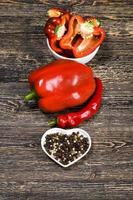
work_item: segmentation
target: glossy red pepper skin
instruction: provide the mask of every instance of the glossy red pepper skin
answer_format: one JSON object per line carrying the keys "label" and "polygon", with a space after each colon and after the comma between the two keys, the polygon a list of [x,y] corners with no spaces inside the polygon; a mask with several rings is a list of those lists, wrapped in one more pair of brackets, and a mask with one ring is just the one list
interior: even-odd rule
{"label": "glossy red pepper skin", "polygon": [[48,38],[50,38],[54,36],[55,36],[55,27],[61,23],[61,21],[60,17],[52,17],[51,19],[50,17],[45,25],[44,30],[45,35],[46,34]]}
{"label": "glossy red pepper skin", "polygon": [[88,103],[84,108],[77,112],[72,112],[67,114],[59,115],[57,116],[57,120],[56,120],[58,128],[59,127],[64,128],[69,127],[73,127],[77,126],[82,122],[89,119],[95,115],[99,109],[102,101],[102,94],[103,88],[102,83],[100,79],[96,78],[96,89],[94,94]]}
{"label": "glossy red pepper skin", "polygon": [[31,89],[35,90],[40,99],[39,98],[38,104],[41,109],[46,112],[55,112],[59,111],[79,105],[83,104],[94,92],[96,87],[95,80],[93,76],[93,73],[90,67],[84,65],[73,61],[67,60],[56,60],[56,61],[43,67],[31,72],[28,78],[30,85]]}
{"label": "glossy red pepper skin", "polygon": [[46,24],[44,28],[44,32],[47,36],[49,38],[49,42],[52,49],[57,52],[60,53],[64,52],[62,50],[57,43],[58,42],[58,38],[56,34],[55,35],[55,30],[56,26],[58,26],[61,22],[61,18],[59,17],[52,17],[51,19],[50,17]]}

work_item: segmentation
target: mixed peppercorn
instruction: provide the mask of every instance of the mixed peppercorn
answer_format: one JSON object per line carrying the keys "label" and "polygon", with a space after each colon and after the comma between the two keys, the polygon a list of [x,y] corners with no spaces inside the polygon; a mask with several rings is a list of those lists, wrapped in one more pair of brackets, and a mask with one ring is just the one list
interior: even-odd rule
{"label": "mixed peppercorn", "polygon": [[74,132],[70,135],[59,133],[54,133],[46,136],[46,140],[45,141],[44,146],[46,150],[49,154],[50,155],[58,161],[64,165],[66,165],[77,159],[77,158],[82,156],[87,150],[89,146],[89,143],[88,138],[85,137],[78,132]]}

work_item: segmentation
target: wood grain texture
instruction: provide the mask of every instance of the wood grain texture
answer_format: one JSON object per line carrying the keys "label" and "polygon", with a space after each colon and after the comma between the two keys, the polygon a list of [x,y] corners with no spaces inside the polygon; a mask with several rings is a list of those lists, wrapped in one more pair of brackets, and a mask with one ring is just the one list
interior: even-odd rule
{"label": "wood grain texture", "polygon": [[[0,0],[0,200],[53,200],[91,200],[131,200],[133,196],[133,128],[132,124],[133,106],[133,66],[132,68],[133,47],[132,43],[133,37],[133,23],[132,25],[133,4],[132,0],[125,1],[119,0],[89,0],[58,1],[50,0]],[[77,12],[83,15],[96,15],[101,19],[106,30],[106,39],[95,58],[88,64],[93,67],[95,74],[103,80],[104,87],[103,102],[102,106],[98,114],[94,118],[87,122],[83,123],[79,126],[89,132],[92,138],[93,144],[90,153],[83,159],[73,166],[65,170],[58,166],[43,153],[40,146],[40,140],[42,135],[48,128],[47,121],[53,117],[51,114],[44,114],[38,109],[29,109],[23,102],[23,97],[28,91],[27,75],[31,70],[54,60],[50,55],[45,44],[45,37],[43,34],[43,26],[46,20],[46,10],[53,6],[57,6],[71,10],[73,12]]]}

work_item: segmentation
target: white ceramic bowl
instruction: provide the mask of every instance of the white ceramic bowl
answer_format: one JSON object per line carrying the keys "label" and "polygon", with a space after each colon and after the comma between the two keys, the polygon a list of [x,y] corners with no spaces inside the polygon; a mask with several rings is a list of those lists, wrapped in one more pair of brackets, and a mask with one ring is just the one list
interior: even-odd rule
{"label": "white ceramic bowl", "polygon": [[87,63],[94,58],[94,57],[98,51],[100,46],[97,47],[93,52],[86,56],[79,58],[69,58],[62,56],[54,51],[50,46],[48,38],[46,39],[48,40],[46,40],[48,48],[52,55],[57,59],[61,59],[72,60],[83,64]]}
{"label": "white ceramic bowl", "polygon": [[[86,155],[89,151],[91,147],[91,139],[88,133],[82,129],[78,128],[68,129],[67,130],[59,128],[52,128],[48,130],[47,130],[43,135],[41,139],[41,146],[44,152],[53,160],[61,166],[67,168],[65,167],[70,167],[68,166],[72,165]],[[62,134],[65,134],[70,135],[74,132],[79,132],[80,134],[81,135],[82,135],[88,139],[89,145],[87,151],[75,160],[70,163],[66,165],[65,165],[61,163],[48,153],[44,146],[46,140],[46,136],[54,133],[57,133],[58,132]]]}

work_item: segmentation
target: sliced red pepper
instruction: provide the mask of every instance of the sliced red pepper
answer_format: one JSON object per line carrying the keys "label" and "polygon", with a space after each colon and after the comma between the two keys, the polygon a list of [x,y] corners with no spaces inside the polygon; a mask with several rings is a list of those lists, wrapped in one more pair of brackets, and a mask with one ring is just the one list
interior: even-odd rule
{"label": "sliced red pepper", "polygon": [[64,35],[66,30],[67,25],[68,27],[69,18],[70,20],[70,15],[69,14],[65,14],[61,16],[60,19],[60,24],[55,27],[55,33],[59,41]]}
{"label": "sliced red pepper", "polygon": [[58,17],[51,17],[53,18],[49,18],[46,24],[45,23],[44,32],[48,38],[50,38],[54,36],[55,36],[55,27],[61,23],[61,19]]}
{"label": "sliced red pepper", "polygon": [[87,37],[82,40],[82,43],[81,41],[79,45],[79,43],[75,43],[74,47],[73,48],[73,53],[75,57],[81,57],[86,56],[91,53],[99,46],[100,46],[103,41],[105,37],[105,32],[101,27],[97,27],[93,29],[95,30],[94,31],[92,35],[90,35],[90,38],[87,38]]}
{"label": "sliced red pepper", "polygon": [[83,23],[84,21],[84,19],[79,15],[76,15],[72,16],[69,22],[68,30],[67,32],[60,41],[59,43],[61,48],[64,49],[70,49],[71,51],[72,47],[72,43],[75,37],[79,32],[79,24]]}
{"label": "sliced red pepper", "polygon": [[55,30],[56,26],[57,26],[61,23],[61,19],[58,17],[53,17],[49,19],[46,24],[44,28],[44,32],[47,36],[49,38],[49,42],[52,49],[57,52],[60,53],[62,53],[62,50],[57,43],[58,42],[58,38],[55,32]]}
{"label": "sliced red pepper", "polygon": [[52,49],[56,52],[61,54],[62,52],[63,54],[63,50],[59,47],[59,41],[60,39],[64,34],[66,30],[66,26],[69,20],[70,16],[67,12],[66,14],[65,14],[60,17],[53,17],[48,20],[44,28],[44,33],[46,34],[49,39],[49,43]]}
{"label": "sliced red pepper", "polygon": [[[72,50],[74,57],[82,57],[87,55],[93,52],[103,41],[105,36],[105,32],[104,31],[100,26],[100,21],[95,18],[91,18],[84,20],[81,16],[77,15],[75,15],[71,17],[69,24],[68,31],[63,37],[60,41],[59,44],[62,49],[67,49]],[[85,32],[87,29],[84,30],[82,27],[83,26],[89,23],[90,24],[88,30],[88,33]],[[90,30],[90,34],[89,32]],[[76,38],[77,36],[77,40]]]}
{"label": "sliced red pepper", "polygon": [[79,15],[73,15],[61,9],[55,8],[53,8],[48,11],[49,13],[49,18],[48,22],[45,27],[45,32],[48,37],[51,48],[56,52],[62,55],[64,55],[68,54],[68,56],[75,57],[77,58],[86,56],[91,53],[99,46],[100,46],[104,39],[105,35],[105,31],[100,27],[101,23],[96,17],[84,17],[84,18]]}
{"label": "sliced red pepper", "polygon": [[55,37],[51,37],[49,40],[49,43],[52,49],[56,52],[61,54],[62,52],[63,54],[63,50],[59,47],[58,42],[58,37],[57,36],[53,36]]}
{"label": "sliced red pepper", "polygon": [[62,15],[60,20],[60,24],[56,26],[54,32],[55,32],[55,36],[51,37],[49,40],[50,45],[53,50],[58,53],[63,53],[63,50],[59,47],[59,43],[60,37],[61,39],[64,34],[66,30],[66,24],[68,23],[70,16],[69,14],[65,14],[63,15]]}

